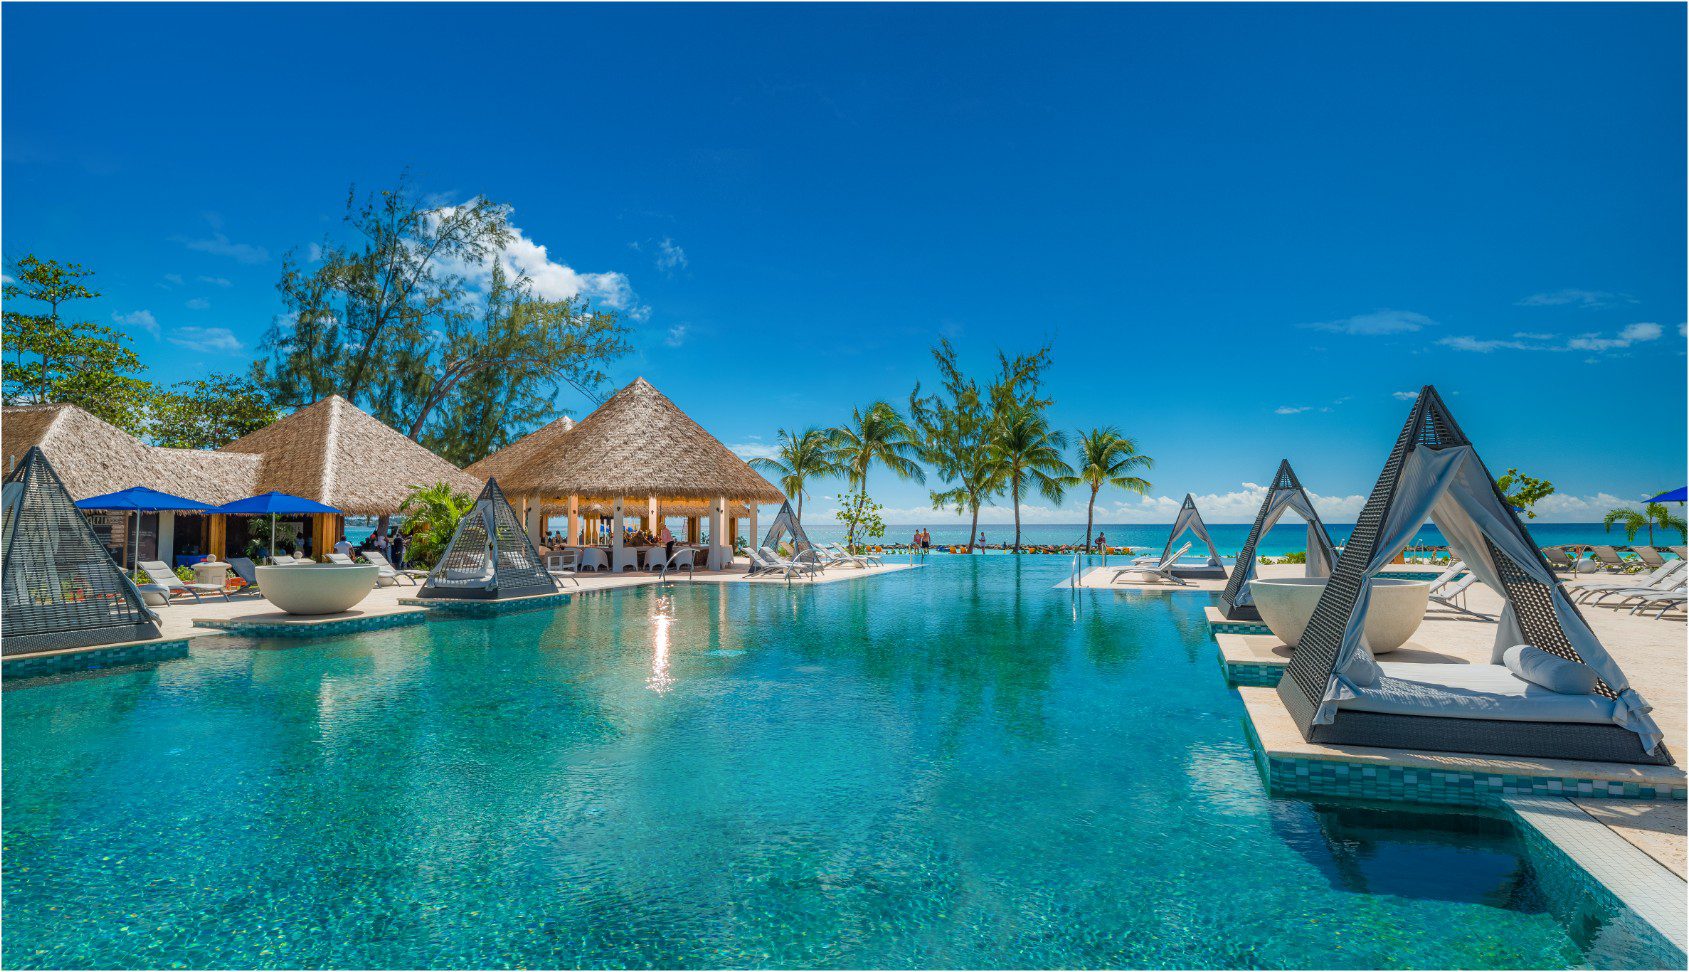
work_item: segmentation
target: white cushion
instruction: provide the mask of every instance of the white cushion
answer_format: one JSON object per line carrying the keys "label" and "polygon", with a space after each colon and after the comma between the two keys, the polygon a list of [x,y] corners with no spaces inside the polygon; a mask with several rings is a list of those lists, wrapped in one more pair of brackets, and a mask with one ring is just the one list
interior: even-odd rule
{"label": "white cushion", "polygon": [[1372,654],[1364,648],[1358,648],[1352,658],[1345,666],[1343,674],[1356,686],[1372,687],[1378,685],[1382,675],[1381,669]]}
{"label": "white cushion", "polygon": [[1508,648],[1503,657],[1503,663],[1512,673],[1532,683],[1558,693],[1576,695],[1587,695],[1594,692],[1599,681],[1599,675],[1589,666],[1562,658],[1531,645],[1522,644]]}
{"label": "white cushion", "polygon": [[1571,695],[1554,692],[1518,677],[1503,665],[1388,663],[1378,664],[1383,676],[1376,687],[1360,687],[1356,698],[1339,701],[1339,709],[1405,715],[1517,721],[1566,722],[1604,724],[1612,723],[1613,701],[1597,695]]}

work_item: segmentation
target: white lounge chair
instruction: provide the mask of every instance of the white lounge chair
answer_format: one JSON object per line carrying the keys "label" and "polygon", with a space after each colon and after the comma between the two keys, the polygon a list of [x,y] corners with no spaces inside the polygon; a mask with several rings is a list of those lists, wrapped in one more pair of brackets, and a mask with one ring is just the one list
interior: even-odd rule
{"label": "white lounge chair", "polygon": [[579,586],[578,574],[579,570],[580,550],[571,548],[564,548],[555,553],[549,554],[545,557],[546,571],[555,580],[567,580]]}
{"label": "white lounge chair", "polygon": [[795,576],[805,576],[811,579],[823,570],[818,563],[789,560],[781,557],[765,546],[749,550],[752,560],[761,568],[758,573],[780,573],[788,578]]}
{"label": "white lounge chair", "polygon": [[380,551],[363,551],[361,555],[365,562],[381,568],[381,577],[385,578],[390,575],[395,582],[402,579],[414,586],[418,585],[418,578],[426,579],[428,572],[417,570],[401,570],[395,567]]}
{"label": "white lounge chair", "polygon": [[859,555],[851,553],[842,543],[836,542],[824,545],[823,549],[832,553],[837,561],[842,562],[855,561],[865,566],[876,566],[883,565],[883,559],[875,555],[865,552]]}
{"label": "white lounge chair", "polygon": [[333,564],[347,566],[355,566],[355,563],[349,555],[336,552],[332,552],[325,555],[325,559],[328,563]]}
{"label": "white lounge chair", "polygon": [[137,564],[152,583],[140,586],[142,590],[155,589],[169,600],[181,594],[190,595],[196,601],[200,600],[202,594],[219,594],[226,602],[229,598],[225,589],[222,585],[183,582],[165,563],[158,561],[148,561]]}
{"label": "white lounge chair", "polygon": [[1477,574],[1468,573],[1461,578],[1443,586],[1441,590],[1434,589],[1427,594],[1429,600],[1455,611],[1466,614],[1483,617],[1480,613],[1471,610],[1465,606],[1464,597],[1466,591],[1478,582]]}
{"label": "white lounge chair", "polygon": [[1680,607],[1689,602],[1689,591],[1681,588],[1673,591],[1653,591],[1642,594],[1638,599],[1638,603],[1631,609],[1631,614],[1636,614],[1648,608],[1658,606],[1659,610],[1653,615],[1657,619],[1662,618],[1666,611],[1672,607]]}
{"label": "white lounge chair", "polygon": [[1597,604],[1609,597],[1624,592],[1642,590],[1666,590],[1678,581],[1686,566],[1684,561],[1673,560],[1664,564],[1641,579],[1594,581],[1568,585],[1569,598],[1575,603]]}
{"label": "white lounge chair", "polygon": [[1457,582],[1460,574],[1466,570],[1466,566],[1463,561],[1457,561],[1430,582],[1428,591],[1433,595],[1437,594],[1443,588],[1451,586]]}
{"label": "white lounge chair", "polygon": [[1157,582],[1165,582],[1180,586],[1188,586],[1188,582],[1175,576],[1172,572],[1173,565],[1190,549],[1192,543],[1188,541],[1180,547],[1155,563],[1135,562],[1127,566],[1117,569],[1111,579],[1110,584],[1117,583],[1122,575],[1137,574]]}

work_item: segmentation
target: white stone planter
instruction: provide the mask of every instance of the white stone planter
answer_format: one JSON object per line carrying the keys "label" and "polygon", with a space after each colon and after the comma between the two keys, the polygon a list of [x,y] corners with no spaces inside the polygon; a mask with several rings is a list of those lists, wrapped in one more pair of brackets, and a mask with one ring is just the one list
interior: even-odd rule
{"label": "white stone planter", "polygon": [[[1403,579],[1373,578],[1364,634],[1374,655],[1394,651],[1411,637],[1422,621],[1428,602],[1429,583]],[[1294,646],[1299,643],[1327,582],[1327,577],[1304,578],[1255,579],[1249,582],[1256,607],[1267,626],[1286,645]]]}
{"label": "white stone planter", "polygon": [[278,608],[289,614],[308,615],[334,614],[346,611],[362,601],[376,585],[380,569],[373,565],[306,564],[283,566],[260,566],[255,569],[261,594]]}

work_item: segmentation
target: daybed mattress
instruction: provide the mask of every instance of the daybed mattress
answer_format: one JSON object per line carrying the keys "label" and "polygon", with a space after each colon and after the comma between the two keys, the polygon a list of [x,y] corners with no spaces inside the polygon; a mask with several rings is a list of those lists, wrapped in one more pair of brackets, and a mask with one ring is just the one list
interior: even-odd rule
{"label": "daybed mattress", "polygon": [[1571,695],[1556,693],[1519,678],[1503,665],[1399,663],[1387,662],[1379,664],[1382,675],[1377,686],[1360,688],[1358,697],[1340,701],[1339,709],[1401,715],[1516,721],[1612,724],[1613,701],[1597,695]]}

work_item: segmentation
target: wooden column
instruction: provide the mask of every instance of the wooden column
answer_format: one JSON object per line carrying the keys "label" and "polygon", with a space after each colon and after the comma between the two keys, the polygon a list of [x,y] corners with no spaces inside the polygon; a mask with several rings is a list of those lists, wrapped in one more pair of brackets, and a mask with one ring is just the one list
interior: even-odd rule
{"label": "wooden column", "polygon": [[621,550],[623,545],[623,527],[624,505],[623,497],[618,496],[614,499],[612,512],[613,518],[611,533],[612,563],[614,558],[614,553]]}
{"label": "wooden column", "polygon": [[227,527],[226,516],[221,514],[212,514],[207,517],[207,548],[215,560],[223,561],[226,555]]}
{"label": "wooden column", "polygon": [[580,532],[579,499],[578,495],[569,495],[568,500],[568,514],[566,543],[573,544],[584,542]]}
{"label": "wooden column", "polygon": [[749,535],[747,541],[748,546],[754,547],[760,543],[760,537],[758,527],[758,505],[753,499],[748,506],[749,513],[748,522]]}
{"label": "wooden column", "polygon": [[[711,569],[720,569],[730,560],[732,548],[727,536],[727,502],[725,497],[717,497],[713,502],[711,514],[711,546],[709,565]],[[721,552],[725,548],[725,554]]]}
{"label": "wooden column", "polygon": [[646,529],[654,535],[659,532],[658,503],[656,496],[652,495],[647,497],[646,509],[647,523]]}

